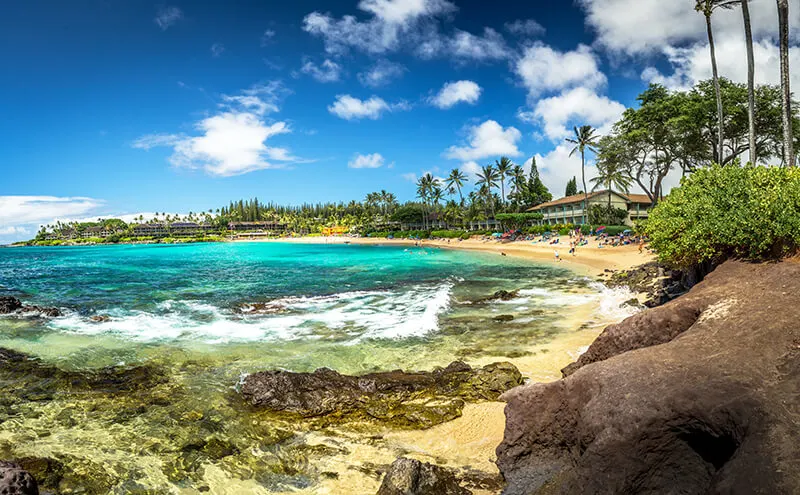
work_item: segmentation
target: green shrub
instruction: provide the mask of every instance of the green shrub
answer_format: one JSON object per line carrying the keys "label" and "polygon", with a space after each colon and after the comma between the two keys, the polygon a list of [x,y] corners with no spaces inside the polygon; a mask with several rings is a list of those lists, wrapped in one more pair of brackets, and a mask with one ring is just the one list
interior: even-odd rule
{"label": "green shrub", "polygon": [[662,261],[682,268],[708,261],[719,261],[729,257],[757,260],[783,256],[795,251],[800,243],[800,169],[769,167],[715,167],[699,170],[683,180],[680,187],[673,190],[667,198],[658,204],[651,213],[645,227],[645,231]]}

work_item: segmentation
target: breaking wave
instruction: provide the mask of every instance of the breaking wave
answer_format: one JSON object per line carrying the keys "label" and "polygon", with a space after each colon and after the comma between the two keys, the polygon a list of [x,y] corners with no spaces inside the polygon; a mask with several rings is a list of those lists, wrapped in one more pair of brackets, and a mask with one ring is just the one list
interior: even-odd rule
{"label": "breaking wave", "polygon": [[325,296],[289,297],[269,301],[266,305],[273,310],[261,315],[256,309],[256,303],[246,304],[239,310],[226,309],[198,301],[170,300],[159,303],[153,312],[134,310],[113,309],[102,313],[102,318],[94,319],[74,313],[53,320],[47,325],[58,331],[88,335],[110,334],[125,339],[143,342],[179,340],[197,340],[208,343],[215,343],[326,338],[332,333],[338,338],[355,342],[369,338],[397,339],[424,335],[439,330],[439,316],[449,308],[453,283],[448,281],[437,285],[422,285],[387,291],[364,291],[346,292]]}

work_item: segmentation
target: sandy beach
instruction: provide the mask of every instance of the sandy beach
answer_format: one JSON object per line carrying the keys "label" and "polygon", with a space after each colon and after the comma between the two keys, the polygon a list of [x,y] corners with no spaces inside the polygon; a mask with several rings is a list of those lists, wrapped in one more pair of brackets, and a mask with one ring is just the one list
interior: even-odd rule
{"label": "sandy beach", "polygon": [[[496,475],[500,472],[495,465],[495,448],[502,442],[505,424],[504,402],[485,402],[465,406],[462,417],[426,430],[398,431],[388,429],[381,434],[382,441],[375,445],[366,445],[354,437],[352,442],[345,441],[347,434],[333,438],[320,435],[318,441],[324,445],[332,441],[339,445],[344,442],[350,451],[348,455],[331,457],[324,468],[336,473],[339,477],[324,482],[308,493],[339,495],[354,493],[374,493],[380,485],[380,479],[365,475],[353,466],[390,464],[398,454],[458,469],[464,469]],[[589,245],[578,248],[576,256],[569,255],[569,236],[561,236],[557,245],[524,241],[502,243],[494,240],[414,240],[337,237],[307,237],[237,242],[285,242],[294,243],[415,246],[418,242],[423,247],[476,251],[525,258],[533,261],[563,266],[588,277],[598,277],[606,271],[628,269],[653,260],[654,256],[646,250],[641,255],[636,245],[600,248],[593,239]],[[589,346],[610,321],[595,321],[588,308],[584,308],[562,318],[559,323],[565,330],[549,343],[530,346],[522,357],[514,358],[487,356],[469,363],[480,366],[499,361],[508,361],[514,364],[530,382],[548,382],[560,379],[562,368],[575,360],[583,350]],[[474,490],[475,494],[488,495],[496,492],[491,490]],[[555,262],[554,250],[558,252],[563,261]]]}
{"label": "sandy beach", "polygon": [[598,247],[598,243],[592,239],[587,246],[578,247],[575,257],[569,254],[569,246],[570,240],[568,236],[560,236],[558,244],[543,243],[532,241],[501,242],[494,240],[471,239],[467,240],[428,240],[416,241],[404,239],[395,239],[352,237],[318,237],[309,236],[304,237],[273,239],[239,240],[231,242],[273,242],[319,244],[397,245],[404,246],[413,246],[417,244],[427,247],[455,249],[493,253],[524,258],[539,262],[556,264],[554,251],[558,251],[561,261],[557,263],[583,275],[595,277],[607,270],[620,270],[629,269],[656,259],[647,249],[640,254],[637,245],[611,247]]}

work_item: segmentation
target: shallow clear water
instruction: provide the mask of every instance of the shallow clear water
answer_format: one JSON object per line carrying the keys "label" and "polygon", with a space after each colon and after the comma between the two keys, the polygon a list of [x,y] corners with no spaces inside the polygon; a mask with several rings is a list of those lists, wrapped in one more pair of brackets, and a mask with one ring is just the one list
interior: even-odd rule
{"label": "shallow clear water", "polygon": [[[243,411],[231,397],[242,374],[265,369],[311,370],[325,366],[348,374],[387,369],[427,369],[459,359],[519,357],[528,348],[565,330],[558,324],[564,316],[591,303],[598,320],[618,318],[624,294],[613,294],[562,269],[497,255],[390,246],[316,245],[268,243],[224,243],[169,246],[142,245],[0,249],[0,294],[17,296],[27,304],[61,307],[66,315],[53,319],[0,317],[0,346],[34,355],[62,370],[87,370],[113,365],[157,364],[168,369],[169,381],[144,394],[112,400],[105,396],[54,396],[48,401],[17,397],[0,418],[0,456],[33,456],[60,459],[74,474],[87,461],[113,479],[103,486],[119,487],[119,479],[135,477],[145,487],[194,489],[211,484],[209,478],[258,479],[259,490],[299,489],[315,484],[314,466],[285,468],[286,456],[299,455],[297,435],[289,426],[268,422],[252,411]],[[219,458],[202,457],[204,469],[186,461],[186,444],[214,435],[234,443],[237,454]],[[500,289],[520,291],[511,301],[480,301]],[[186,419],[200,416],[226,426],[201,427]],[[261,466],[279,451],[279,468]],[[265,436],[275,439],[275,446],[263,447]],[[77,476],[77,483],[100,484]],[[64,409],[77,419],[64,421]]]}

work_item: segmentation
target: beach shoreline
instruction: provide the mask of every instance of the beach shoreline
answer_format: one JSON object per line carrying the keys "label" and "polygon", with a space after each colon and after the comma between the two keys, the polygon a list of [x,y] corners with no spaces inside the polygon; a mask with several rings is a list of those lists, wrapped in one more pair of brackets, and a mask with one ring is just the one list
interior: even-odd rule
{"label": "beach shoreline", "polygon": [[[390,463],[395,459],[389,453],[394,451],[406,452],[403,456],[442,465],[455,470],[474,470],[499,477],[499,471],[495,464],[495,448],[502,442],[506,423],[505,402],[490,401],[468,404],[458,418],[425,430],[396,430],[386,427],[381,435],[390,448],[376,449],[355,443],[349,445],[354,453],[329,460],[325,468],[338,474],[338,479],[323,481],[313,493],[342,494],[355,487],[366,493],[373,493],[380,484],[379,480],[362,475],[352,469],[353,465]],[[306,237],[278,239],[237,240],[229,242],[276,242],[281,243],[374,246],[404,246],[412,248],[451,249],[509,256],[566,268],[581,276],[597,278],[607,270],[627,270],[656,259],[648,250],[640,254],[636,245],[598,248],[596,241],[590,241],[590,245],[579,248],[576,257],[569,254],[569,236],[561,236],[557,245],[524,241],[502,243],[494,240],[422,240],[346,237]],[[561,378],[561,369],[575,360],[611,322],[594,322],[587,306],[561,318],[560,324],[565,330],[548,343],[528,345],[522,350],[524,355],[517,358],[503,358],[488,356],[468,361],[470,365],[481,366],[498,361],[508,361],[515,365],[530,383],[542,383],[555,381]],[[476,495],[489,495],[495,492],[490,490],[473,490]],[[562,261],[555,262],[554,250],[558,250]],[[322,444],[327,440],[320,438]]]}
{"label": "beach shoreline", "polygon": [[[302,237],[268,239],[239,239],[226,242],[267,242],[312,244],[383,246],[398,246],[453,249],[511,256],[570,269],[578,274],[592,277],[596,277],[607,271],[628,270],[649,262],[655,260],[655,256],[647,250],[640,254],[637,246],[632,244],[623,246],[600,248],[593,239],[588,246],[582,246],[577,249],[575,257],[569,254],[569,236],[560,236],[558,244],[540,243],[533,241],[522,241],[504,242],[493,240],[470,239],[466,240],[451,239],[447,240],[437,239],[425,239],[421,240],[353,237],[319,237],[306,236]],[[555,261],[555,251],[558,251],[561,261]]]}

